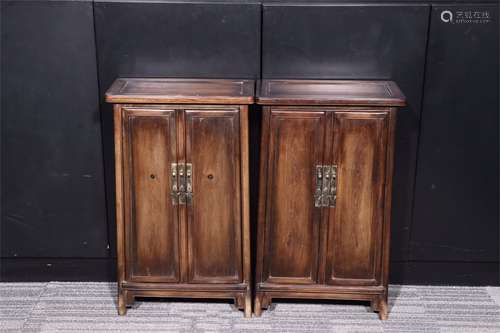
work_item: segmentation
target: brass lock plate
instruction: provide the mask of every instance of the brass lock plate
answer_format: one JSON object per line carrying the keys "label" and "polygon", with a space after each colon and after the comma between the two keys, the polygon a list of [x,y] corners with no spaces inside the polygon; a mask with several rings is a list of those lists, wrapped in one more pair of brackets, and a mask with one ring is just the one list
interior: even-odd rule
{"label": "brass lock plate", "polygon": [[336,202],[337,188],[337,165],[317,165],[315,169],[316,179],[316,183],[314,195],[314,199],[315,207],[335,207]]}
{"label": "brass lock plate", "polygon": [[171,193],[172,203],[175,205],[179,204],[180,205],[190,204],[192,200],[193,192],[192,183],[193,169],[191,163],[171,163]]}

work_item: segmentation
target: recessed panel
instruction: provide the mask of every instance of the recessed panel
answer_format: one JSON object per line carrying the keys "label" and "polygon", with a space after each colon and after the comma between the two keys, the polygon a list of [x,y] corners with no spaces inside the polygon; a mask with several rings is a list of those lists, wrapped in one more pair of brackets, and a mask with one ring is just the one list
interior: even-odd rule
{"label": "recessed panel", "polygon": [[268,178],[266,204],[266,228],[265,235],[264,280],[271,283],[310,284],[317,282],[318,255],[319,245],[319,230],[321,221],[321,208],[315,207],[314,197],[316,182],[316,165],[322,165],[323,159],[323,149],[326,121],[326,111],[289,111],[277,109],[271,109],[268,173]]}
{"label": "recessed panel", "polygon": [[186,110],[186,161],[192,165],[192,201],[187,203],[188,258],[189,281],[197,283],[230,283],[241,282],[242,262],[241,231],[240,162],[239,119],[239,110],[210,110],[202,111]]}
{"label": "recessed panel", "polygon": [[347,285],[373,285],[380,282],[380,275],[383,238],[383,217],[385,186],[388,116],[387,112],[374,112],[370,113],[354,112],[336,112],[334,118],[333,159],[337,169],[337,188],[336,205],[330,212],[329,219],[327,253],[327,280],[330,284]]}
{"label": "recessed panel", "polygon": [[124,109],[124,161],[125,207],[126,259],[127,279],[145,282],[176,282],[179,278],[179,225],[177,207],[171,196],[173,185],[173,180],[171,176],[171,165],[176,162],[176,126],[175,111],[160,111],[156,110],[138,111]]}

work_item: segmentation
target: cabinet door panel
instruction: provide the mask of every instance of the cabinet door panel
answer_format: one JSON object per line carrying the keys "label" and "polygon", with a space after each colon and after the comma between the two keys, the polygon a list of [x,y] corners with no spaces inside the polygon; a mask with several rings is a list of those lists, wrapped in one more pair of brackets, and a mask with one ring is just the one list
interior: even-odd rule
{"label": "cabinet door panel", "polygon": [[172,187],[170,175],[170,165],[176,161],[176,126],[175,111],[135,110],[125,110],[124,117],[124,162],[125,207],[129,207],[129,211],[125,213],[127,246],[126,253],[128,279],[132,281],[169,282],[177,282],[179,278],[178,225],[177,209],[173,204],[169,193]]}
{"label": "cabinet door panel", "polygon": [[329,217],[326,275],[326,283],[340,285],[377,285],[380,279],[383,217],[383,199],[384,193],[388,116],[388,112],[335,112],[333,126],[334,135],[333,142],[333,163],[337,165],[337,192],[336,207],[331,209]]}
{"label": "cabinet door panel", "polygon": [[219,110],[191,111],[187,110],[185,118],[186,124],[186,162],[192,164],[192,186],[193,196],[191,202],[188,206],[187,222],[188,236],[188,268],[189,282],[196,283],[233,283],[242,281],[241,244],[240,180],[240,165],[239,110]]}
{"label": "cabinet door panel", "polygon": [[266,218],[264,270],[264,280],[270,283],[287,283],[308,284],[317,282],[318,253],[319,243],[319,230],[321,218],[321,208],[315,208],[313,196],[315,187],[315,166],[322,164],[326,113],[321,111],[308,112],[271,110],[268,175],[266,206]]}

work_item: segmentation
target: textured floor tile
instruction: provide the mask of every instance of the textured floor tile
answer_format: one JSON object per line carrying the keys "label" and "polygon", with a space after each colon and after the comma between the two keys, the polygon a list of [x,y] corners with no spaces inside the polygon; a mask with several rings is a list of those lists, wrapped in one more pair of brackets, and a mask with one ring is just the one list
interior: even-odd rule
{"label": "textured floor tile", "polygon": [[482,332],[487,333],[500,332],[500,308],[489,295],[485,287],[458,287],[448,286],[446,287],[432,287],[422,288],[421,292],[426,310],[426,316],[432,323],[432,327],[438,328],[440,333],[476,333]]}
{"label": "textured floor tile", "polygon": [[486,287],[486,290],[490,296],[496,303],[496,304],[500,306],[500,287]]}
{"label": "textured floor tile", "polygon": [[377,314],[371,312],[368,303],[303,301],[298,303],[278,301],[273,311],[264,311],[261,318],[244,319],[241,311],[233,311],[229,302],[153,301],[138,301],[126,316],[118,316],[116,306],[117,289],[115,283],[70,283],[53,282],[46,284],[0,283],[0,333],[23,332],[180,332],[309,332],[366,333],[388,332],[407,333],[411,332],[440,333],[496,333],[500,332],[500,305],[494,302],[500,294],[500,287],[461,287],[407,286],[391,285],[389,291],[389,321],[379,321]]}
{"label": "textured floor tile", "polygon": [[23,327],[37,303],[47,283],[0,283],[0,332],[18,332],[22,331]]}

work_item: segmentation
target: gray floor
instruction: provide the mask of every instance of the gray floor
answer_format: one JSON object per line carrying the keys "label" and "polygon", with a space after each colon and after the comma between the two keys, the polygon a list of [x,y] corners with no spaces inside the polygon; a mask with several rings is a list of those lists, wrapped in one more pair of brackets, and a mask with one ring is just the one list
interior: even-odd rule
{"label": "gray floor", "polygon": [[278,303],[273,311],[264,312],[261,318],[244,319],[242,313],[234,310],[226,303],[178,301],[174,302],[158,301],[139,302],[125,317],[119,317],[116,312],[116,289],[114,283],[71,283],[52,282],[48,283],[0,283],[0,332],[227,332],[451,332],[500,332],[500,288],[482,287],[390,286],[390,309],[389,320],[380,322],[376,314],[370,312],[367,304],[358,304],[333,302],[327,303]]}

